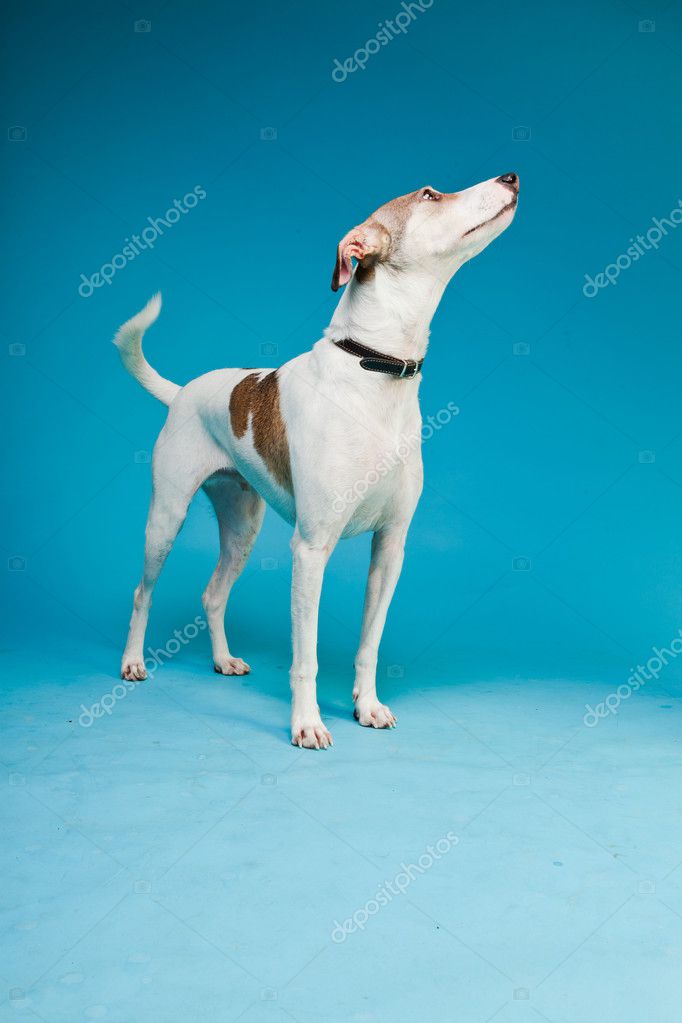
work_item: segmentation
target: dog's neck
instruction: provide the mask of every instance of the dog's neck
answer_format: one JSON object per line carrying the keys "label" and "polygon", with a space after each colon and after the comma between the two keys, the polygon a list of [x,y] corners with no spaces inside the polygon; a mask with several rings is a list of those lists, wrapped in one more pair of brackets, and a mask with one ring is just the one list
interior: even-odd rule
{"label": "dog's neck", "polygon": [[353,275],[335,310],[330,325],[325,331],[325,337],[333,341],[350,338],[382,353],[404,359],[423,359],[428,345],[430,324],[448,281],[420,268],[409,271],[398,271],[384,264],[380,264],[358,281],[357,273]]}

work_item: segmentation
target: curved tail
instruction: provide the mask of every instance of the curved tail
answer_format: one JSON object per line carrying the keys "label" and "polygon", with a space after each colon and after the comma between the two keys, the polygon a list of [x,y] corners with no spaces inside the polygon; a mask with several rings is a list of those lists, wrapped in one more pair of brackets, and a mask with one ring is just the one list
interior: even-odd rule
{"label": "curved tail", "polygon": [[128,371],[146,390],[168,407],[181,388],[176,384],[160,376],[147,362],[142,351],[142,338],[147,328],[156,321],[161,309],[161,293],[156,293],[144,308],[120,327],[113,342],[117,347],[123,364]]}

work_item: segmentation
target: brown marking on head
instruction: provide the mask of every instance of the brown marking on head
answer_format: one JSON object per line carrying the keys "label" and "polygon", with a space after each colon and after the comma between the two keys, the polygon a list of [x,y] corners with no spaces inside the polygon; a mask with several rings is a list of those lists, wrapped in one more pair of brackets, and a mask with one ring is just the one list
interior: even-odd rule
{"label": "brown marking on head", "polygon": [[332,290],[336,291],[350,280],[352,273],[351,259],[357,259],[356,280],[361,284],[372,279],[377,263],[399,257],[399,246],[408,220],[416,204],[423,202],[439,203],[456,199],[457,193],[441,193],[429,186],[396,198],[378,208],[368,219],[351,230],[339,243],[335,268],[332,280]]}
{"label": "brown marking on head", "polygon": [[281,414],[277,370],[273,370],[261,379],[260,372],[254,372],[243,378],[234,388],[230,397],[229,408],[231,425],[234,434],[238,439],[244,436],[250,424],[255,448],[275,480],[285,489],[293,494],[293,489],[286,427]]}
{"label": "brown marking on head", "polygon": [[352,274],[352,266],[351,259],[355,259],[367,274],[366,279],[373,274],[373,269],[377,262],[387,258],[390,250],[391,236],[384,224],[370,217],[366,221],[349,231],[340,242],[337,248],[337,257],[331,286],[335,292],[342,286],[348,283]]}
{"label": "brown marking on head", "polygon": [[428,185],[413,192],[396,198],[383,205],[372,216],[385,224],[396,245],[400,240],[404,232],[407,222],[415,206],[422,203],[438,204],[458,199],[458,193],[442,193]]}

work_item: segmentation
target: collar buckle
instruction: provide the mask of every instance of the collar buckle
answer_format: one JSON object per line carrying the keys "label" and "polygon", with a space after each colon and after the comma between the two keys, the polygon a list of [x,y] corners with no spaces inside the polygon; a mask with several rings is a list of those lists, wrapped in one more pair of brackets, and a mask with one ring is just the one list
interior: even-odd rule
{"label": "collar buckle", "polygon": [[[414,379],[419,371],[419,363],[415,360],[403,360],[403,369],[399,376],[399,380],[406,377],[409,379]],[[411,372],[408,375],[408,367],[411,361],[413,364]]]}

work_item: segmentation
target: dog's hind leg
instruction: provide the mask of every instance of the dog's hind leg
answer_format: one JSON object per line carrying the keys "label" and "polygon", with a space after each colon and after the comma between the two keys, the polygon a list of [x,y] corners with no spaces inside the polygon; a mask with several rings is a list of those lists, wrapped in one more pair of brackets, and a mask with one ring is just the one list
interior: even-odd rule
{"label": "dog's hind leg", "polygon": [[144,568],[142,578],[134,593],[133,608],[126,645],[122,660],[121,678],[137,681],[147,678],[144,660],[144,640],[154,586],[185,518],[190,501],[203,481],[215,468],[210,466],[204,468],[197,459],[188,464],[187,451],[199,449],[199,445],[190,445],[185,437],[175,436],[164,427],[155,446],[152,468],[153,478],[153,492],[148,515],[145,538]]}
{"label": "dog's hind leg", "polygon": [[218,563],[202,597],[209,627],[215,672],[226,675],[243,675],[250,671],[249,665],[229,652],[224,623],[226,605],[233,585],[241,573],[256,540],[262,523],[265,505],[262,499],[238,473],[217,473],[208,479],[203,487],[214,507],[218,521],[220,542],[220,553]]}

